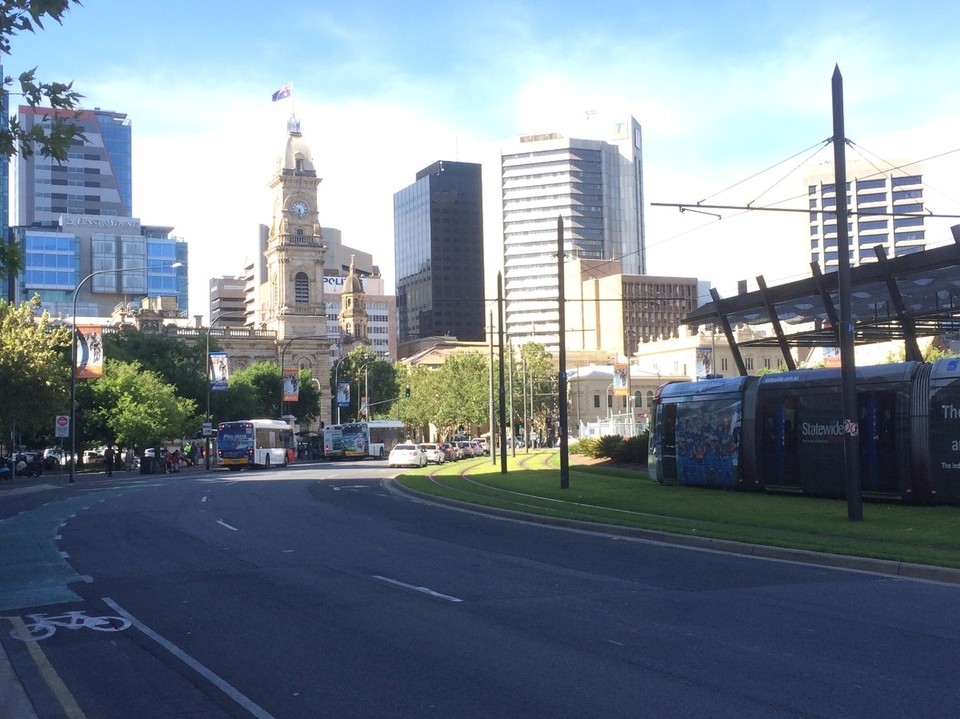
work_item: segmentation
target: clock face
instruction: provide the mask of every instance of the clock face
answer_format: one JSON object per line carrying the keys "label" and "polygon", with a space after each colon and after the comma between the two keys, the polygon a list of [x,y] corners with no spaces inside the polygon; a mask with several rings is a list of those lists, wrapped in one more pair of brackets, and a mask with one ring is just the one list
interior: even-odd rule
{"label": "clock face", "polygon": [[304,217],[308,211],[308,207],[303,201],[294,202],[291,208],[294,214],[298,217]]}

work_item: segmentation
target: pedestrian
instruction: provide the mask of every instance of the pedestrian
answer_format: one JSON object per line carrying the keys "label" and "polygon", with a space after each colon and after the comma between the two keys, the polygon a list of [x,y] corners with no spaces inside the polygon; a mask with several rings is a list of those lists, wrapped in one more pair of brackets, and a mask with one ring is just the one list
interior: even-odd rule
{"label": "pedestrian", "polygon": [[108,445],[103,455],[106,472],[108,477],[112,476],[115,460],[115,451],[111,445]]}

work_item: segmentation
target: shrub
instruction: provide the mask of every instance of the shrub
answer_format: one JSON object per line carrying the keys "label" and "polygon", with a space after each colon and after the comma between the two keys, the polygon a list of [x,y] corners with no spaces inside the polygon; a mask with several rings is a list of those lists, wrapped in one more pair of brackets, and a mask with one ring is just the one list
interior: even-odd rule
{"label": "shrub", "polygon": [[597,443],[597,447],[595,457],[599,457],[614,458],[617,451],[620,445],[623,441],[622,435],[606,435],[598,438]]}
{"label": "shrub", "polygon": [[578,440],[574,445],[570,446],[569,451],[574,454],[578,454],[593,458],[596,458],[597,442],[596,438],[586,437]]}
{"label": "shrub", "polygon": [[639,435],[624,439],[616,447],[611,457],[616,462],[642,465],[647,463],[648,440],[648,436],[645,432],[644,434]]}

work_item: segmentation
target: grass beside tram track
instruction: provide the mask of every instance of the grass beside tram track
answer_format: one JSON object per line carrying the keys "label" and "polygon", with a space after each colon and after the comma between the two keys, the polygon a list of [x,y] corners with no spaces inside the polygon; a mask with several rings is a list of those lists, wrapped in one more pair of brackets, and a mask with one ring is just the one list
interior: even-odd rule
{"label": "grass beside tram track", "polygon": [[545,450],[508,456],[507,473],[501,473],[499,459],[482,458],[430,467],[400,476],[397,481],[415,491],[479,505],[551,517],[753,544],[960,569],[960,507],[922,507],[864,501],[862,522],[848,521],[846,501],[760,493],[739,492],[658,484],[650,480],[645,471],[631,468],[581,465],[576,456],[571,456],[569,488],[559,488],[559,451]]}

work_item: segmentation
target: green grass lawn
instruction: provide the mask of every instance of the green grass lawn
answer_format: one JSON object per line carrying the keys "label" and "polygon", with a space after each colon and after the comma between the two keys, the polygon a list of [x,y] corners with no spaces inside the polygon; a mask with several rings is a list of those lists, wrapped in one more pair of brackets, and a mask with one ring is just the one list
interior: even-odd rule
{"label": "green grass lawn", "polygon": [[499,460],[477,459],[414,471],[397,479],[401,484],[417,491],[476,504],[555,517],[765,545],[955,568],[960,568],[960,507],[920,507],[864,501],[862,522],[848,521],[846,501],[663,485],[651,481],[643,470],[571,465],[569,488],[560,489],[559,454],[555,449],[508,457],[507,473],[501,473]]}

